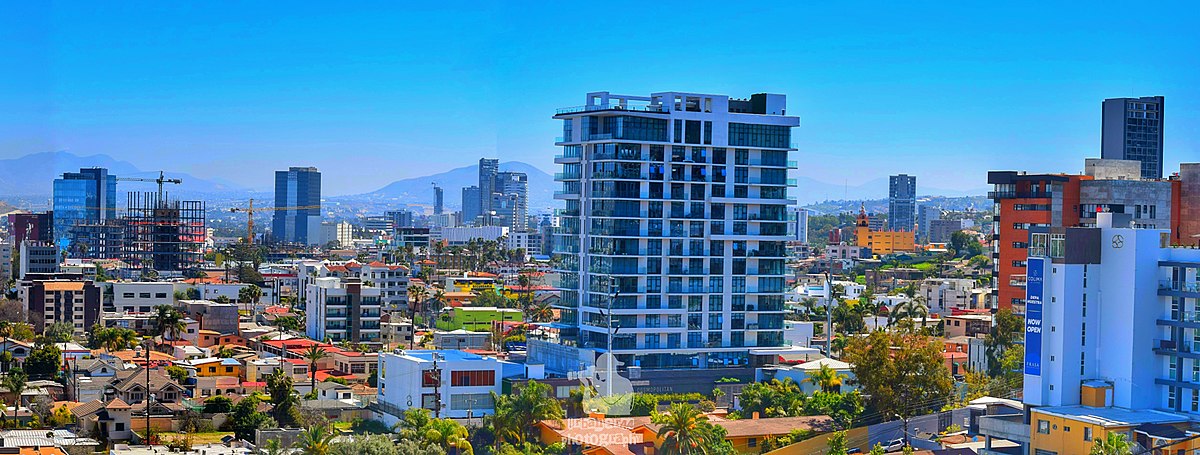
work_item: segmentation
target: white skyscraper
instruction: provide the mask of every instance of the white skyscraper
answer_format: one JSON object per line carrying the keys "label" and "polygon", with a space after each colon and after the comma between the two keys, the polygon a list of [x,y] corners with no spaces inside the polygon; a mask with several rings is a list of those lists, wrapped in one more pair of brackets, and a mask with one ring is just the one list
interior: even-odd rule
{"label": "white skyscraper", "polygon": [[560,110],[554,117],[564,121],[563,154],[555,159],[563,168],[556,178],[564,187],[554,197],[565,201],[556,238],[555,252],[561,255],[561,320],[558,325],[566,343],[602,352],[609,345],[609,316],[616,333],[610,343],[620,362],[646,368],[746,366],[751,348],[783,346],[783,293],[785,289],[785,244],[788,238],[788,187],[796,185],[788,177],[791,129],[799,125],[799,117],[785,116],[785,95],[757,94],[743,101],[720,95],[668,92],[631,96],[589,92],[585,106]]}

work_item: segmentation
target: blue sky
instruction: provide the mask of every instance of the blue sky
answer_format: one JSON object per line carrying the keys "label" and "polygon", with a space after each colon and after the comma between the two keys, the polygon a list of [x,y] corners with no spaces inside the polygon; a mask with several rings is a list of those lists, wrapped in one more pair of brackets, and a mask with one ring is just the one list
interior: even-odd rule
{"label": "blue sky", "polygon": [[555,108],[582,104],[587,90],[639,94],[670,90],[717,93],[741,97],[758,92],[787,93],[790,112],[803,118],[794,135],[803,175],[827,182],[856,184],[893,173],[917,174],[921,184],[954,189],[983,188],[986,169],[1078,172],[1084,157],[1099,155],[1100,103],[1104,97],[1166,95],[1167,170],[1200,157],[1200,8],[1186,2],[1055,5],[1050,2],[928,3],[783,2],[776,4],[713,2],[470,2],[443,1],[422,6],[399,2],[339,4],[251,2],[21,2],[8,5],[0,25],[0,159],[59,149],[82,155],[104,153],[146,169],[165,168],[262,188],[271,185],[271,170],[291,165],[316,165],[324,171],[326,195],[370,191],[394,180],[469,165],[482,156],[523,161],[553,172],[554,138],[562,133],[551,117]]}

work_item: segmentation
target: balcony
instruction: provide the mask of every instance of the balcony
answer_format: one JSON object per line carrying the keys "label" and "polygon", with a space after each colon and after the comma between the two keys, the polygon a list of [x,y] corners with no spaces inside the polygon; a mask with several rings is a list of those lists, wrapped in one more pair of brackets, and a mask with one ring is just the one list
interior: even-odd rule
{"label": "balcony", "polygon": [[1011,286],[1022,287],[1026,287],[1027,279],[1027,275],[1011,275],[1009,283]]}
{"label": "balcony", "polygon": [[1160,280],[1158,288],[1158,295],[1165,296],[1192,297],[1200,297],[1200,282],[1195,281],[1191,282],[1187,282],[1183,280]]}
{"label": "balcony", "polygon": [[590,105],[576,106],[560,108],[556,110],[556,115],[613,110],[618,111],[646,112],[653,113],[663,113],[667,112],[662,105],[640,105],[601,104],[597,105]]}
{"label": "balcony", "polygon": [[1030,428],[1029,424],[1025,423],[1023,415],[1019,414],[1008,414],[1004,415],[997,415],[981,416],[978,418],[979,434],[996,438],[1022,443],[1029,443],[1030,439]]}

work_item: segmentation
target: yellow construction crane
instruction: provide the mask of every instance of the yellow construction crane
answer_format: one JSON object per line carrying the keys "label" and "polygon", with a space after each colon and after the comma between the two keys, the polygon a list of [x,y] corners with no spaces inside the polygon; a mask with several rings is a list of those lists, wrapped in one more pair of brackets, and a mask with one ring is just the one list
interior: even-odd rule
{"label": "yellow construction crane", "polygon": [[127,177],[119,177],[115,179],[118,181],[127,181],[150,182],[158,183],[158,198],[161,203],[163,196],[163,183],[181,184],[183,180],[175,178],[165,178],[165,173],[160,170],[160,176],[156,179],[137,178]]}
{"label": "yellow construction crane", "polygon": [[246,213],[248,217],[247,222],[247,232],[246,243],[253,244],[254,234],[254,217],[254,212],[271,211],[305,210],[310,209],[321,209],[321,205],[316,205],[289,207],[253,207],[254,200],[250,198],[248,207],[235,207],[230,209],[230,212],[242,212]]}

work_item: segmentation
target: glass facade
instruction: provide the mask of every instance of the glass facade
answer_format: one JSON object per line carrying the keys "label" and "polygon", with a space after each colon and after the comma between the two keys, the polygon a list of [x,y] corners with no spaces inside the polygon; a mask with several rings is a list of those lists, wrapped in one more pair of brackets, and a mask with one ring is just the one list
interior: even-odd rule
{"label": "glass facade", "polygon": [[[623,331],[612,339],[613,351],[624,365],[646,368],[681,368],[747,366],[748,348],[782,346],[782,333],[786,230],[787,150],[791,127],[731,122],[724,113],[687,114],[688,118],[675,118],[674,111],[660,118],[636,117],[617,112],[560,114],[560,118],[578,119],[582,140],[577,161],[565,162],[558,178],[565,190],[556,196],[565,203],[555,235],[557,246],[561,318],[557,325],[564,344],[598,350],[608,349],[608,310],[614,326],[639,330]],[[729,127],[728,141],[719,133]],[[727,155],[735,144],[734,160]],[[741,183],[728,188],[726,180]]]}
{"label": "glass facade", "polygon": [[729,146],[737,146],[775,148],[790,148],[790,127],[785,126],[737,123],[729,123]]}
{"label": "glass facade", "polygon": [[71,229],[80,224],[96,224],[116,217],[116,176],[109,175],[105,168],[87,168],[75,173],[64,173],[62,178],[56,179],[53,184],[54,230],[54,239],[61,251],[69,248],[72,236]]}

